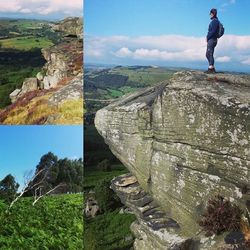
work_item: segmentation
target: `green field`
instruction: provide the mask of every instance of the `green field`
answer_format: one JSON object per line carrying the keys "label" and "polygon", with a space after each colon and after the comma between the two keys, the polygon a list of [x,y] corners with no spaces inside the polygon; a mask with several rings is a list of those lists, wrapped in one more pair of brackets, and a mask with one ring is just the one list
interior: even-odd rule
{"label": "green field", "polygon": [[28,36],[26,37],[19,37],[7,39],[0,40],[0,42],[2,49],[7,49],[26,50],[30,50],[36,48],[47,48],[52,46],[54,44],[47,38],[39,38]]}
{"label": "green field", "polygon": [[132,67],[118,67],[110,70],[111,75],[112,74],[117,74],[124,75],[129,77],[128,82],[128,86],[139,85],[138,87],[141,87],[150,86],[162,81],[169,79],[173,74],[173,72],[169,70],[164,68],[144,67],[140,67],[136,68]]}
{"label": "green field", "polygon": [[66,195],[60,195],[44,197],[33,206],[32,205],[32,198],[22,198],[14,204],[10,211],[6,212],[7,206],[3,201],[0,201],[0,249],[11,250],[23,249],[32,250],[42,249],[40,250],[54,249],[63,250],[67,249],[72,250],[79,249],[83,249],[83,194],[68,194]]}
{"label": "green field", "polygon": [[1,29],[8,28],[12,30],[18,30],[23,31],[31,29],[41,29],[43,25],[47,24],[49,22],[44,21],[27,19],[1,19],[0,21],[0,25]]}

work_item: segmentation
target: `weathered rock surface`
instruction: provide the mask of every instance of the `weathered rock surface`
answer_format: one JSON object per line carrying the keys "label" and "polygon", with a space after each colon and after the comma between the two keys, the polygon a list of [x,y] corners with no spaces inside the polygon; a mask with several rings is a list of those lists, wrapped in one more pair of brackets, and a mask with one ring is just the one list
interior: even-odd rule
{"label": "weathered rock surface", "polygon": [[66,33],[66,35],[72,36],[76,36],[80,39],[83,39],[83,20],[82,18],[74,17],[71,17],[67,18],[53,26],[53,30],[62,32]]}
{"label": "weathered rock surface", "polygon": [[12,103],[14,103],[18,98],[18,96],[21,91],[21,89],[16,89],[10,94],[9,98],[10,97]]}
{"label": "weathered rock surface", "polygon": [[120,198],[122,202],[132,209],[138,220],[131,225],[131,230],[136,238],[134,245],[135,245],[135,249],[143,249],[148,250],[157,249],[161,250],[166,249],[179,249],[185,246],[189,249],[196,249],[197,241],[184,237],[180,236],[180,227],[177,222],[167,216],[165,212],[153,201],[152,197],[141,188],[135,177],[130,174],[126,174],[118,177],[115,177],[112,181],[111,188],[117,193]]}
{"label": "weathered rock surface", "polygon": [[67,77],[79,75],[78,74],[84,70],[82,69],[83,63],[83,54],[82,50],[83,46],[83,42],[75,39],[71,39],[58,45],[42,50],[43,55],[47,62],[44,67],[46,74],[43,79],[44,89],[48,89],[56,87],[60,81]]}
{"label": "weathered rock surface", "polygon": [[[147,88],[123,97],[97,112],[95,119],[95,124],[99,132],[104,138],[114,154],[122,161],[137,179],[140,185],[162,209],[167,215],[178,223],[184,236],[191,238],[200,230],[197,222],[204,211],[208,199],[218,194],[226,197],[240,206],[246,214],[246,204],[250,198],[249,194],[250,164],[250,77],[246,75],[237,75],[225,74],[207,75],[203,73],[194,71],[178,72],[170,81],[154,87]],[[202,239],[203,249],[216,249],[216,241]],[[153,237],[153,241],[157,241],[157,238]],[[205,243],[209,241],[213,243]]]}
{"label": "weathered rock surface", "polygon": [[61,88],[52,95],[49,99],[49,104],[54,105],[58,105],[62,103],[67,100],[77,100],[81,98],[83,98],[83,74],[80,74],[80,75],[74,78],[65,86]]}
{"label": "weathered rock surface", "polygon": [[25,94],[31,91],[37,90],[39,87],[38,81],[37,78],[31,77],[33,78],[26,78],[24,81],[21,89],[17,89],[13,91],[10,95],[11,102],[13,103],[19,98]]}

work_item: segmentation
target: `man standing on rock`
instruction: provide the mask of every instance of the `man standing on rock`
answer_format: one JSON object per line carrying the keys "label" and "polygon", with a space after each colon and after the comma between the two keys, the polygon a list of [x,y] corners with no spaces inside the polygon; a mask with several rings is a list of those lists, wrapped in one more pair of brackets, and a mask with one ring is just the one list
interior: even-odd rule
{"label": "man standing on rock", "polygon": [[212,10],[211,8],[210,15],[211,21],[209,25],[208,32],[206,39],[207,45],[206,57],[208,61],[209,65],[209,67],[206,73],[216,73],[214,66],[214,50],[217,44],[219,28],[219,21],[217,17],[217,10],[213,8]]}

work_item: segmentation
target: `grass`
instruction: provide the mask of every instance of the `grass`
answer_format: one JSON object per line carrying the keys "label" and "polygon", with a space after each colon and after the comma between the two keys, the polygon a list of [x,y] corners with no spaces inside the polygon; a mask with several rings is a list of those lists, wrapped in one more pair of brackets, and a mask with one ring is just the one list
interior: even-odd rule
{"label": "grass", "polygon": [[60,195],[44,197],[33,206],[32,205],[32,198],[22,198],[14,205],[10,211],[6,212],[7,205],[0,201],[0,249],[12,250],[21,249],[28,249],[32,250],[39,249],[67,249],[71,250],[78,249],[83,249],[83,242],[82,238],[83,234],[83,217],[82,213],[83,205],[83,194],[70,194],[68,195]]}
{"label": "grass", "polygon": [[20,37],[5,39],[1,40],[1,44],[3,49],[9,49],[26,50],[26,51],[29,50],[36,48],[47,48],[52,46],[53,44],[49,39],[45,38],[36,38],[31,36],[28,36],[24,37]]}
{"label": "grass", "polygon": [[60,116],[60,118],[55,120],[55,124],[70,124],[68,125],[77,124],[82,124],[83,120],[83,116],[84,112],[83,105],[84,104],[83,99],[78,99],[80,100],[69,100],[59,105],[57,114],[58,113]]}
{"label": "grass", "polygon": [[132,69],[124,67],[120,68],[115,68],[110,70],[110,73],[125,75],[129,77],[127,85],[133,87],[133,83],[141,84],[141,87],[146,86],[150,86],[162,81],[166,80],[172,77],[173,73],[173,72],[163,68],[144,68]]}
{"label": "grass", "polygon": [[85,224],[86,224],[84,237],[84,241],[85,249],[92,250],[127,250],[132,246],[133,242],[133,238],[130,231],[130,224],[135,220],[135,216],[130,214],[119,214],[119,209],[111,212],[107,212],[103,214],[97,216],[93,219],[87,219]]}
{"label": "grass", "polygon": [[111,165],[112,170],[110,171],[102,171],[97,169],[93,167],[84,170],[84,188],[85,190],[94,188],[98,182],[102,180],[103,179],[108,179],[110,180],[116,176],[122,175],[123,174],[128,173],[128,170],[121,164],[114,165]]}

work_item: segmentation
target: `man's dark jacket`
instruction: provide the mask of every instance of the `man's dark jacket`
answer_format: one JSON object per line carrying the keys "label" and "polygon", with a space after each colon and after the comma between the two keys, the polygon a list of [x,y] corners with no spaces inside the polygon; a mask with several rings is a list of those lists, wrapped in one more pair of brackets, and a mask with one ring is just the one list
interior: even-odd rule
{"label": "man's dark jacket", "polygon": [[213,18],[209,25],[207,37],[207,41],[211,39],[217,39],[219,27],[219,21],[216,17],[214,18]]}

